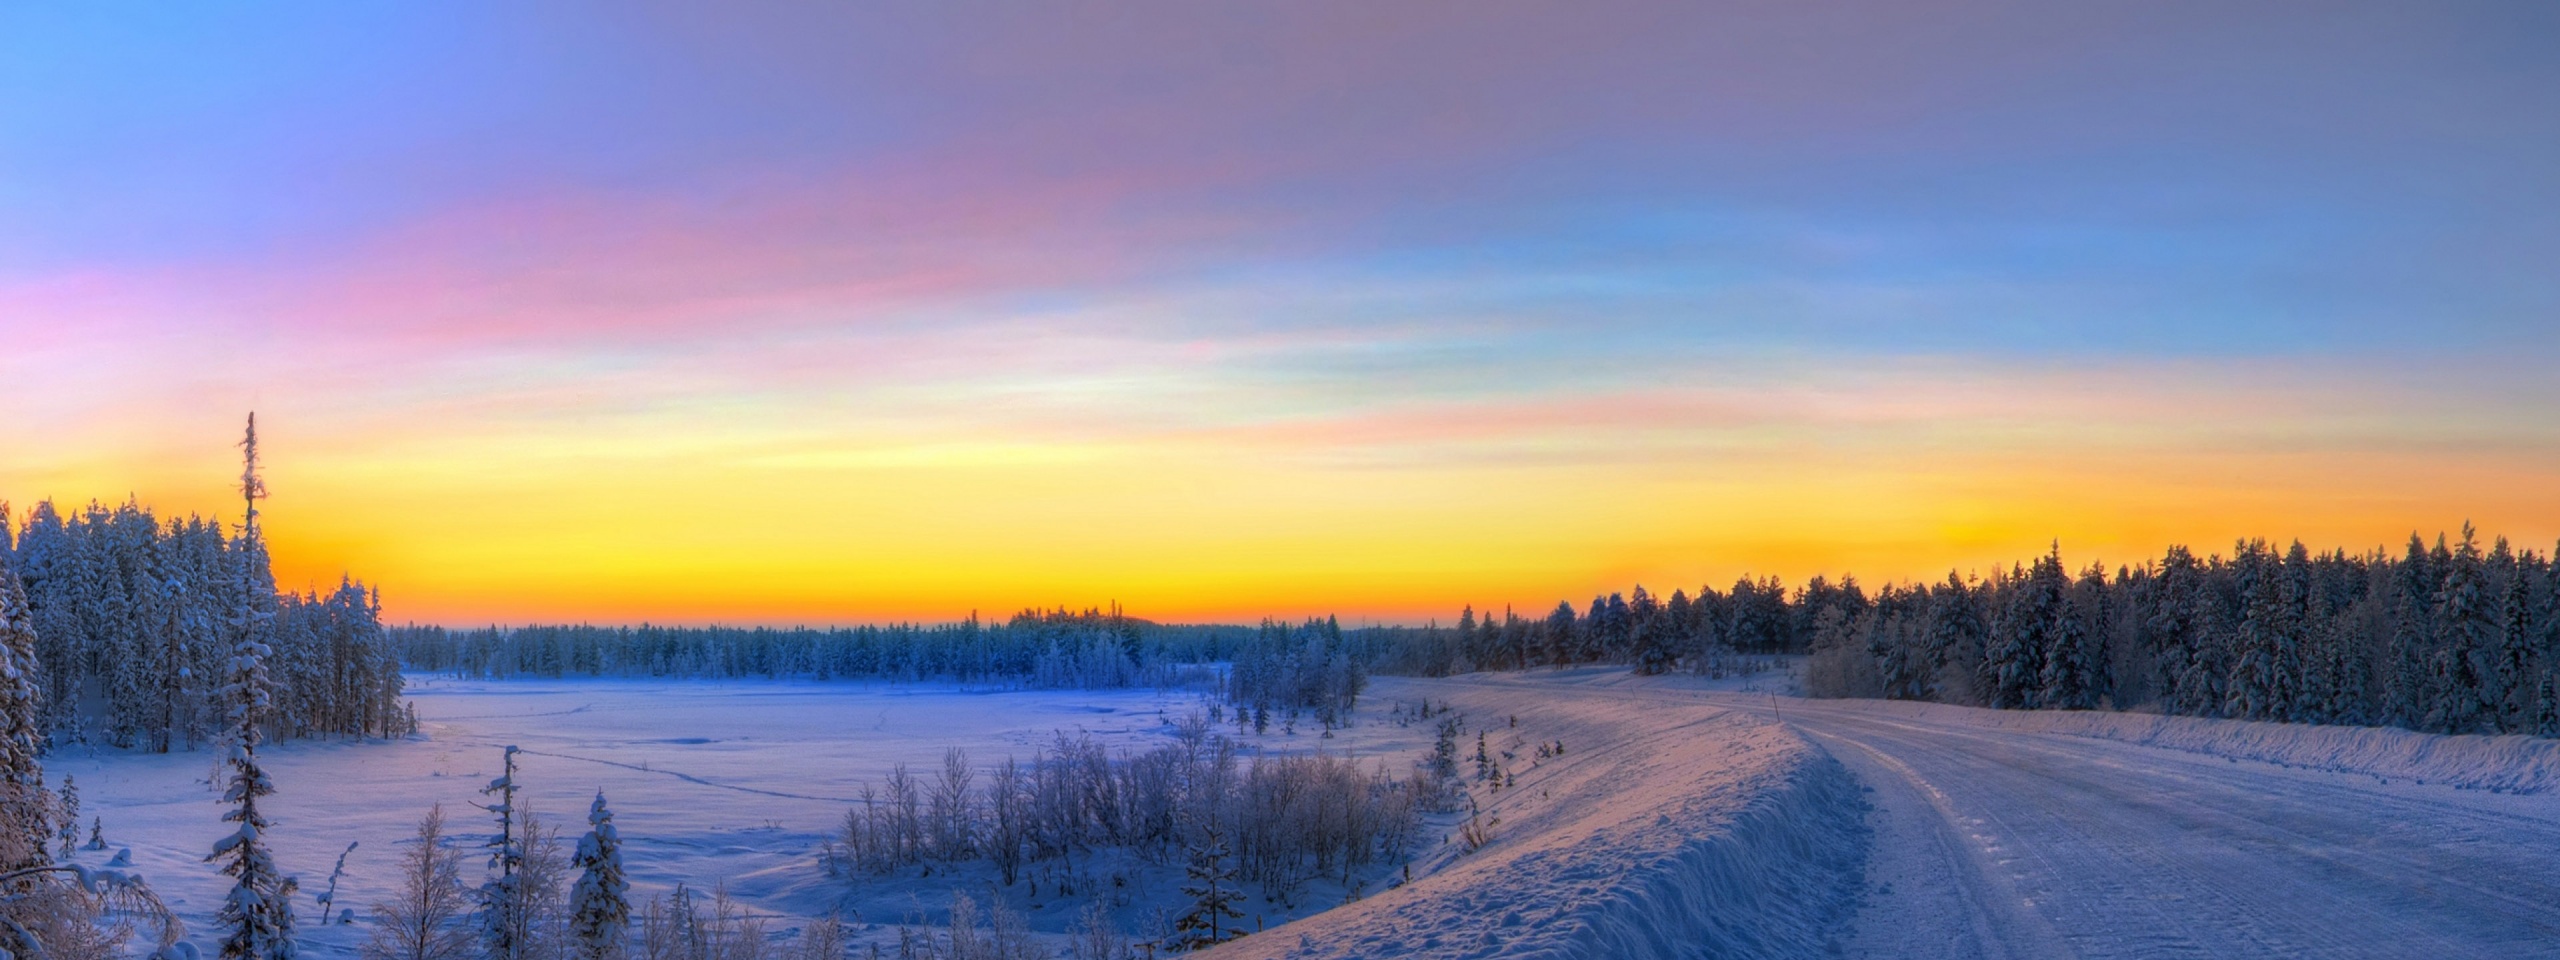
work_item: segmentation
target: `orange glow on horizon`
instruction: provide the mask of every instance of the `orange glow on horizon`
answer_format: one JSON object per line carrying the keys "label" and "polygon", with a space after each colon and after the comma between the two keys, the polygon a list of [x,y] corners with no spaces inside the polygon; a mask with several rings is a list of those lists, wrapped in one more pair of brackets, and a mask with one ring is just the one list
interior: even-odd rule
{"label": "orange glow on horizon", "polygon": [[[2316,549],[2397,549],[2413,529],[2429,537],[2468,521],[2541,550],[2560,534],[2551,455],[2495,448],[2451,457],[2352,449],[2169,451],[2148,443],[2037,448],[2035,444],[1818,440],[1795,434],[1700,455],[1633,460],[1437,457],[1411,462],[1304,457],[1262,441],[948,442],[907,448],[744,454],[722,441],[660,442],[569,428],[550,438],[454,436],[386,444],[325,443],[273,414],[261,417],[271,497],[262,510],[283,586],[325,588],[345,572],[382,587],[389,620],[468,625],[521,622],[835,624],[1005,616],[1022,607],[1121,605],[1134,614],[1167,622],[1250,622],[1264,616],[1341,616],[1347,623],[1451,621],[1462,604],[1532,613],[1640,584],[1663,593],[1754,576],[1856,575],[1870,586],[2024,562],[2058,538],[2068,564],[2138,564],[2174,542],[2219,553],[2240,537],[2300,538]],[[237,518],[231,448],[196,440],[180,456],[83,462],[6,478],[10,488],[79,501],[61,491],[126,488],[166,517],[193,511]]]}

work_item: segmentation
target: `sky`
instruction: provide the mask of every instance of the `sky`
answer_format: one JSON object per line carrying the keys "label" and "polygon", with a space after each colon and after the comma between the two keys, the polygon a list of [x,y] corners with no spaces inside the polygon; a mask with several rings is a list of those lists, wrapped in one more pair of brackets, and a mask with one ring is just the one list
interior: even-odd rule
{"label": "sky", "polygon": [[1534,610],[1643,582],[1658,593],[1751,575],[1934,579],[2060,549],[2073,567],[2264,536],[2361,551],[2472,523],[2548,551],[2560,523],[2560,7],[2547,3],[1331,3],[1242,3],[9,5],[0,19],[0,500],[122,501],[235,519],[239,427],[256,410],[271,497],[261,511],[286,586],[375,582],[393,622],[856,623],[1109,604],[1178,622],[1337,614],[1349,622],[1447,622],[1462,604]]}

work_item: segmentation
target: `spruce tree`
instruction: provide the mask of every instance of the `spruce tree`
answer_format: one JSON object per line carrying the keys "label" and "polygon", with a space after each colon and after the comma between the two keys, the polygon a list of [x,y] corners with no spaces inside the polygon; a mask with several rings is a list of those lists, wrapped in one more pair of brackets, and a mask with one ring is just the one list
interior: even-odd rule
{"label": "spruce tree", "polygon": [[479,890],[482,936],[490,960],[519,960],[529,940],[530,924],[522,882],[525,853],[523,840],[517,828],[515,758],[520,748],[511,745],[504,747],[502,776],[491,781],[481,792],[499,797],[497,803],[480,805],[483,810],[496,814],[501,830],[485,844],[490,850],[489,866],[496,872]]}
{"label": "spruce tree", "polygon": [[267,567],[256,506],[267,494],[259,471],[255,418],[251,413],[243,442],[244,464],[241,490],[246,507],[233,574],[237,605],[231,618],[235,639],[222,693],[230,723],[226,761],[231,773],[222,802],[236,805],[223,819],[238,826],[218,843],[206,862],[225,861],[222,872],[234,878],[234,885],[217,914],[216,923],[225,929],[220,956],[227,960],[289,960],[297,954],[291,900],[296,882],[279,874],[263,842],[269,824],[257,808],[257,799],[274,793],[274,785],[257,762],[256,749],[272,714],[274,689],[264,663],[272,651],[264,641],[272,616],[273,582]]}
{"label": "spruce tree", "polygon": [[2057,548],[2053,554],[2037,561],[2033,573],[2018,572],[2007,584],[1985,663],[1990,706],[1999,709],[2034,709],[2042,705],[2047,688],[2046,667],[2048,658],[2053,655],[2060,630],[2063,580]]}
{"label": "spruce tree", "polygon": [[57,834],[60,844],[58,857],[65,861],[73,857],[78,839],[79,796],[74,776],[66,774],[58,794],[58,811],[60,822]]}
{"label": "spruce tree", "polygon": [[2484,588],[2483,564],[2472,525],[2464,524],[2463,539],[2447,567],[2434,622],[2441,636],[2436,653],[2433,690],[2427,718],[2428,729],[2446,733],[2471,733],[2485,730],[2489,706],[2484,697],[2482,675],[2496,644],[2495,627]]}
{"label": "spruce tree", "polygon": [[36,675],[36,638],[25,592],[9,558],[0,557],[0,828],[9,834],[0,844],[0,871],[12,871],[45,865],[50,812],[40,759],[43,742],[41,723],[42,698]]}
{"label": "spruce tree", "polygon": [[2287,655],[2280,576],[2264,541],[2251,541],[2239,545],[2235,567],[2240,581],[2241,609],[2232,646],[2235,657],[2225,693],[2225,714],[2233,718],[2252,720],[2286,719],[2287,686],[2284,664]]}
{"label": "spruce tree", "polygon": [[226,762],[231,771],[223,801],[235,806],[223,819],[239,826],[216,844],[207,862],[224,861],[223,873],[234,878],[234,885],[220,908],[215,921],[225,931],[219,954],[225,960],[289,960],[296,955],[291,899],[296,884],[279,874],[263,843],[268,825],[256,802],[274,792],[274,786],[258,764],[255,752],[271,706],[271,688],[263,663],[269,649],[252,632],[243,632],[234,650],[223,697],[230,708],[232,731]]}
{"label": "spruce tree", "polygon": [[2416,730],[2426,724],[2429,711],[2429,675],[2435,641],[2433,619],[2442,570],[2429,555],[2420,536],[2413,532],[2392,584],[2396,597],[2393,625],[2384,663],[2380,665],[2383,701],[2380,721]]}
{"label": "spruce tree", "polygon": [[1545,640],[1544,663],[1551,665],[1563,665],[1572,661],[1572,651],[1575,646],[1574,636],[1577,626],[1578,618],[1569,601],[1561,601],[1545,620]]}
{"label": "spruce tree", "polygon": [[2531,582],[2524,569],[2511,565],[2506,571],[2498,610],[2497,645],[2491,660],[2490,687],[2496,692],[2492,702],[2501,732],[2530,732],[2540,689],[2534,673],[2537,659],[2533,634]]}
{"label": "spruce tree", "polygon": [[[1925,645],[1925,664],[1915,665],[1915,671],[1925,671],[1933,688],[1937,686],[1937,677],[1952,677],[1961,682],[1984,657],[1987,630],[1976,593],[1951,569],[1946,583],[1931,590],[1929,606],[1929,630]],[[1967,701],[1980,702],[1983,688],[1976,686]],[[1937,696],[1942,692],[1931,688],[1929,696]]]}
{"label": "spruce tree", "polygon": [[2149,679],[2171,712],[2184,712],[2193,697],[2183,686],[2198,632],[2193,599],[2198,571],[2194,555],[2183,545],[2172,545],[2155,571],[2141,582],[2136,599],[2139,648],[2148,656]]}
{"label": "spruce tree", "polygon": [[1234,873],[1225,863],[1228,853],[1225,839],[1213,825],[1204,829],[1202,842],[1193,848],[1182,891],[1192,902],[1190,909],[1175,922],[1172,948],[1185,951],[1200,949],[1227,941],[1243,931],[1229,927],[1229,921],[1241,921],[1243,914],[1233,906],[1242,893],[1233,885]]}
{"label": "spruce tree", "polygon": [[603,794],[599,792],[590,809],[590,831],[581,839],[572,864],[581,871],[571,893],[570,937],[574,954],[580,960],[610,960],[621,955],[629,919],[628,890],[620,851],[621,843]]}
{"label": "spruce tree", "polygon": [[2103,598],[2103,573],[2094,574],[2099,581],[2093,590],[2085,581],[2080,591],[2091,598],[2085,601],[2076,598],[2057,551],[2036,565],[2029,584],[2035,614],[2043,625],[2049,645],[2042,675],[2042,705],[2048,708],[2079,710],[2096,708],[2103,691],[2105,672],[2102,626],[2098,606]]}

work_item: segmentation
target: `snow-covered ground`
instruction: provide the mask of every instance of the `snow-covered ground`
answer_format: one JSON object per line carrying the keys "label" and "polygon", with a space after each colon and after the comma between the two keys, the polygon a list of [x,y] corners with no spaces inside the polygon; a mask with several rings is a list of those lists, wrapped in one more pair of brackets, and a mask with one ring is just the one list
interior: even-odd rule
{"label": "snow-covered ground", "polygon": [[[1519,839],[1527,857],[1488,848],[1481,874],[1451,869],[1416,887],[1413,903],[1381,898],[1229,947],[1236,956],[1416,956],[2011,958],[2084,957],[2560,957],[2560,790],[2549,790],[2552,743],[2496,738],[2120,715],[2003,712],[1903,703],[1798,700],[1780,678],[1713,683],[1591,670],[1459,678],[1419,685],[1460,703],[1618,704],[1643,716],[1631,732],[1680,731],[1631,751],[1672,761],[1627,775],[1574,806],[1580,817],[1623,825],[1584,836],[1549,828]],[[1720,760],[1759,795],[1726,799],[1788,824],[1798,846],[1770,847],[1709,817],[1677,824],[1690,856],[1626,856],[1635,844],[1677,845],[1670,836],[1645,837],[1641,815],[1684,777]],[[1662,890],[1708,891],[1789,870],[1797,886],[1765,886],[1794,912],[1740,899],[1701,912]],[[1606,940],[1590,932],[1619,916],[1649,924],[1657,941]],[[1770,852],[1726,858],[1713,879],[1687,884],[1685,867],[1720,848]],[[1699,741],[1753,743],[1759,766],[1693,750]],[[1863,848],[1841,855],[1834,841],[1840,818],[1864,819]],[[1860,876],[1845,902],[1822,903],[1823,879],[1844,870]],[[1506,909],[1538,904],[1553,927],[1515,932]],[[1780,777],[1793,741],[1815,744],[1819,757]],[[1832,759],[1856,778],[1854,790],[1822,789]],[[1700,924],[1703,915],[1764,939],[1742,944]],[[1734,782],[1709,778],[1688,788],[1703,798]],[[1705,723],[1694,720],[1708,706],[1733,712]]]}
{"label": "snow-covered ground", "polygon": [[1520,767],[1517,785],[1497,793],[1478,791],[1491,842],[1471,853],[1452,839],[1414,865],[1417,882],[1204,954],[1215,958],[1294,957],[1788,958],[1823,955],[1854,894],[1862,841],[1857,788],[1837,762],[1749,710],[1639,689],[1580,686],[1594,671],[1478,679],[1380,681],[1380,694],[1454,704],[1475,728],[1492,726],[1494,742],[1525,751],[1534,743],[1562,740],[1564,755]]}
{"label": "snow-covered ground", "polygon": [[[612,801],[636,895],[656,894],[681,881],[705,890],[721,882],[784,933],[804,918],[865,905],[858,889],[823,878],[817,845],[837,827],[862,780],[876,784],[899,762],[922,775],[939,768],[945,747],[963,747],[983,766],[1010,754],[1025,760],[1057,731],[1088,732],[1114,748],[1151,746],[1167,736],[1170,722],[1200,706],[1194,696],[1143,691],[977,691],[948,686],[833,683],[592,680],[491,682],[412,678],[411,692],[423,722],[422,736],[398,742],[270,744],[260,754],[279,791],[267,808],[276,825],[269,835],[282,869],[300,878],[306,895],[299,906],[309,947],[326,956],[351,954],[362,928],[321,926],[311,912],[340,852],[356,842],[337,901],[362,913],[388,893],[399,851],[431,804],[444,803],[451,834],[488,834],[494,820],[469,804],[490,800],[477,792],[499,773],[504,745],[521,746],[519,778],[530,806],[574,843],[590,798],[601,789]],[[46,759],[49,777],[76,776],[85,816],[101,816],[110,846],[132,848],[135,865],[201,934],[226,884],[201,858],[222,830],[210,754],[92,754],[60,749]],[[1390,726],[1373,739],[1377,749],[1411,748],[1418,732]],[[1277,749],[1312,749],[1315,735],[1283,736],[1276,728],[1266,740]],[[876,907],[860,919],[897,922],[903,913]],[[947,903],[947,885],[930,905]]]}
{"label": "snow-covered ground", "polygon": [[[1844,931],[1843,954],[1852,957],[2560,957],[2560,791],[2548,790],[2554,744],[2507,737],[2441,737],[2394,731],[2101,714],[2027,713],[1873,701],[1821,701],[1681,689],[1687,682],[1594,674],[1548,681],[1649,697],[1682,696],[1759,713],[1820,745],[1850,769],[1869,792],[1871,841],[1860,909]],[[1539,683],[1532,678],[1475,680],[1487,684]]]}
{"label": "snow-covered ground", "polygon": [[[1215,951],[1217,957],[2560,957],[2560,798],[2552,743],[2118,715],[2006,713],[1929,705],[1794,699],[1781,676],[1709,683],[1594,669],[1428,680],[1380,678],[1363,701],[1356,725],[1329,739],[1310,729],[1246,739],[1267,751],[1330,750],[1401,772],[1430,747],[1433,723],[1409,719],[1415,703],[1454,708],[1495,753],[1511,752],[1512,787],[1474,786],[1486,844],[1469,851],[1456,814],[1432,819],[1409,877],[1391,866],[1349,888],[1318,883],[1293,903],[1247,902],[1257,934]],[[270,748],[278,859],[302,879],[312,954],[346,955],[362,929],[312,924],[308,905],[346,843],[357,842],[338,901],[359,909],[383,896],[400,843],[430,803],[444,802],[457,832],[482,832],[487,817],[469,806],[513,742],[531,805],[569,832],[597,788],[611,796],[641,893],[722,882],[782,933],[826,911],[850,911],[875,943],[906,919],[937,922],[952,890],[1002,898],[1041,931],[1062,931],[1092,893],[998,887],[984,867],[848,882],[825,878],[815,854],[858,792],[900,762],[925,774],[955,745],[980,765],[1029,756],[1060,731],[1085,731],[1118,749],[1160,744],[1198,699],[1149,691],[979,691],[932,685],[594,680],[478,682],[423,680],[413,689],[426,731],[398,743],[299,743]],[[77,776],[87,812],[192,922],[202,925],[224,884],[199,858],[220,829],[208,755],[80,755],[52,755],[49,772]],[[1169,868],[1117,864],[1150,893],[1124,897],[1116,919],[1134,933],[1175,900]]]}
{"label": "snow-covered ground", "polygon": [[[1194,695],[1148,691],[992,691],[923,684],[583,680],[491,682],[412,678],[423,733],[403,742],[270,744],[261,754],[280,791],[269,806],[278,861],[302,880],[305,946],[319,956],[351,953],[364,928],[319,924],[312,908],[337,856],[355,842],[336,901],[362,915],[388,892],[394,863],[420,814],[443,802],[454,834],[486,833],[490,818],[472,806],[514,743],[526,802],[573,838],[588,800],[600,788],[611,798],[639,894],[721,883],[783,936],[805,919],[837,911],[858,920],[857,941],[894,943],[896,923],[940,924],[952,891],[1004,902],[1040,932],[1064,932],[1095,891],[1059,892],[1057,879],[1002,888],[984,863],[847,883],[824,875],[817,854],[865,783],[878,784],[895,763],[929,776],[948,747],[964,748],[982,769],[1009,755],[1026,760],[1061,731],[1089,733],[1113,748],[1143,749],[1169,739],[1174,721],[1205,706]],[[1482,730],[1493,753],[1510,752],[1511,790],[1475,786],[1492,844],[1466,853],[1456,812],[1428,819],[1411,872],[1387,864],[1356,880],[1364,900],[1338,882],[1314,881],[1293,902],[1247,901],[1248,926],[1269,928],[1352,901],[1320,921],[1335,955],[1374,955],[1463,939],[1477,955],[1622,955],[1629,944],[1815,942],[1844,893],[1855,818],[1836,816],[1809,833],[1799,811],[1833,811],[1849,785],[1835,764],[1747,712],[1683,701],[1640,702],[1617,692],[1486,690],[1463,682],[1380,679],[1364,699],[1353,726],[1327,739],[1311,726],[1242,738],[1249,748],[1270,752],[1330,751],[1401,774],[1430,749],[1436,721],[1411,717],[1424,700],[1465,717],[1464,754]],[[49,757],[49,774],[78,778],[85,815],[102,817],[110,848],[132,848],[136,866],[202,935],[225,882],[199,859],[220,830],[209,755],[93,754],[71,749]],[[1125,933],[1144,933],[1178,904],[1179,867],[1122,862],[1084,865],[1086,879],[1127,874],[1115,918]],[[1403,927],[1426,915],[1446,929],[1405,942],[1350,921],[1374,914]],[[1249,937],[1243,943],[1274,948],[1299,942],[1297,933]],[[1487,935],[1477,915],[1506,917],[1511,928]],[[1542,760],[1536,747],[1559,742],[1566,752]]]}

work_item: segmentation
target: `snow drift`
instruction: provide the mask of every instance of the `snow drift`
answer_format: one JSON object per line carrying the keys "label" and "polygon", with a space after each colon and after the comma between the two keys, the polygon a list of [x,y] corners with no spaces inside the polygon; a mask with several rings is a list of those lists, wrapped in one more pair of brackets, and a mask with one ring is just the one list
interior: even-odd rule
{"label": "snow drift", "polygon": [[[1517,693],[1433,687],[1498,735],[1521,729],[1564,740],[1569,752],[1526,771],[1515,787],[1484,797],[1492,842],[1470,854],[1456,838],[1417,863],[1415,883],[1217,948],[1210,957],[1558,957],[1807,957],[1820,955],[1855,889],[1864,847],[1858,786],[1836,761],[1799,738],[1745,712],[1676,700],[1559,691],[1524,708]],[[1520,709],[1518,727],[1505,727],[1495,709]]]}

